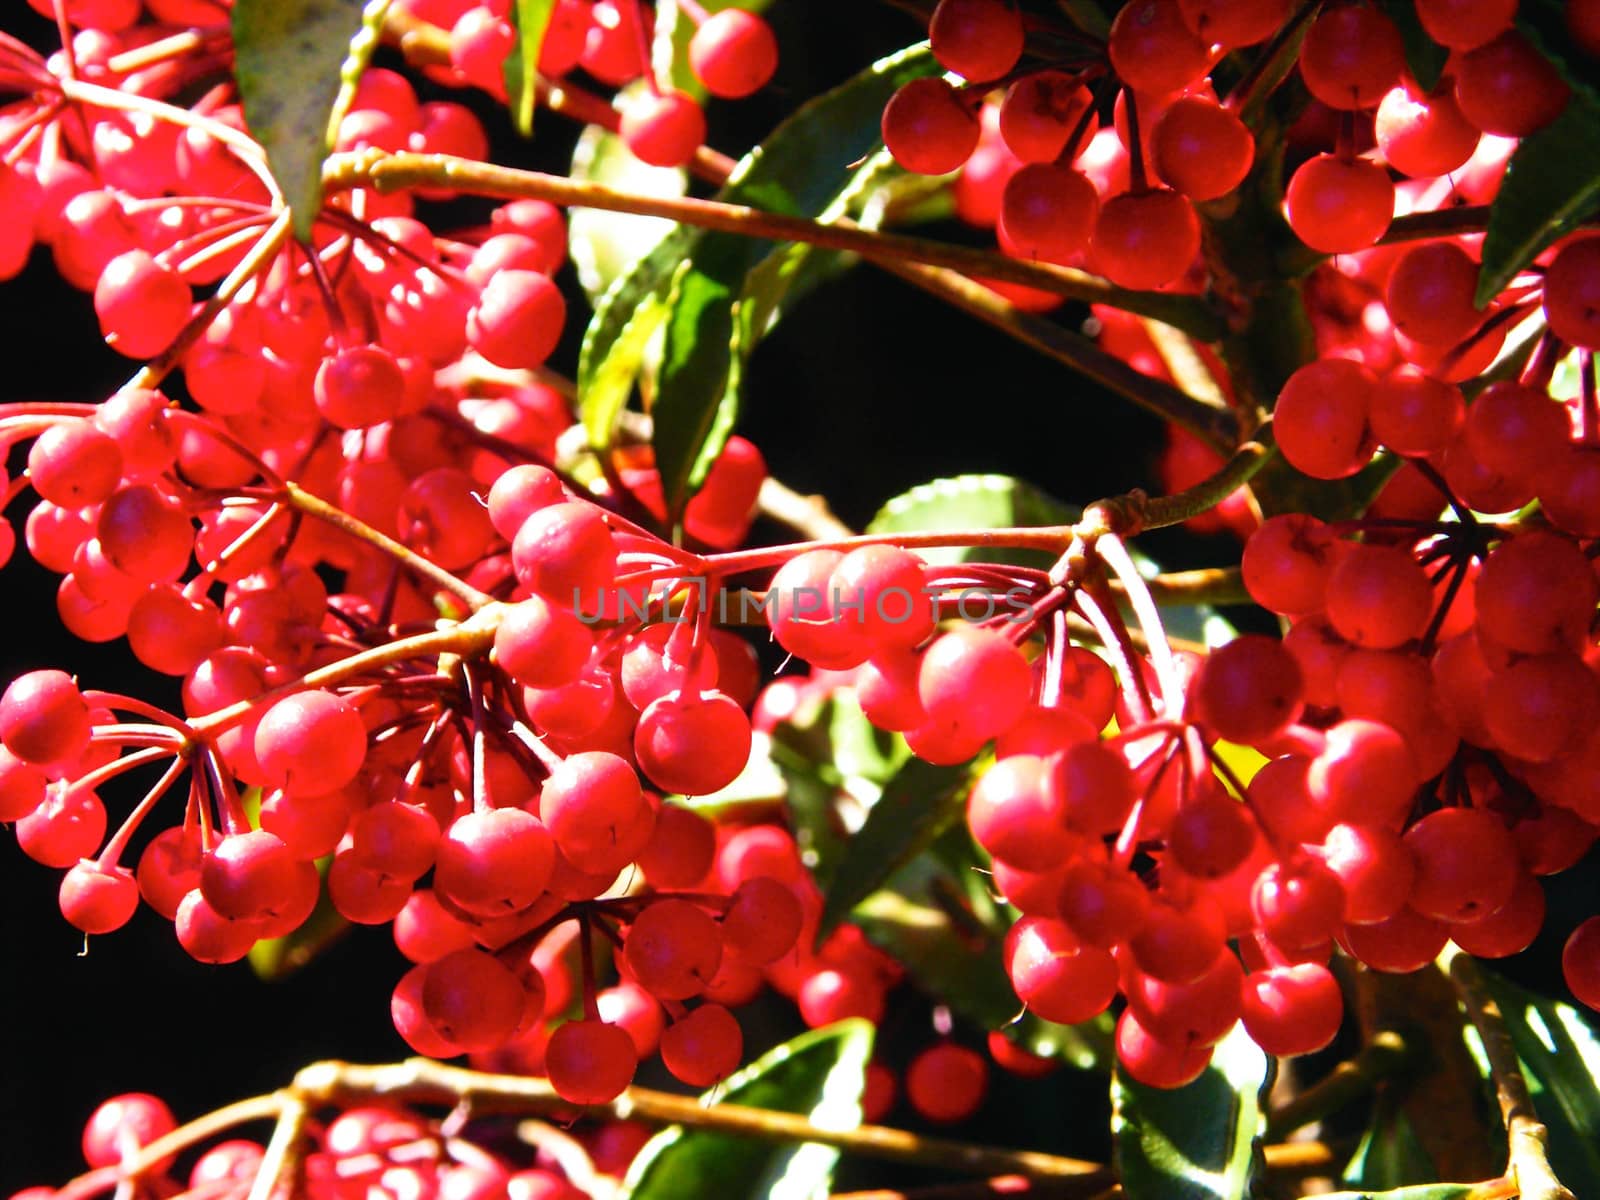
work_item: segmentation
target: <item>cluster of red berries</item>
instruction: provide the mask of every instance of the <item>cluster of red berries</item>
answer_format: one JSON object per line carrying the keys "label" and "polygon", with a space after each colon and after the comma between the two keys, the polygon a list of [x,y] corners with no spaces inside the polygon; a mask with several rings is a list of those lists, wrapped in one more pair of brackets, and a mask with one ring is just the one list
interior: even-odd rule
{"label": "cluster of red berries", "polygon": [[[448,1136],[437,1122],[400,1105],[350,1106],[317,1127],[305,1155],[301,1184],[302,1194],[315,1200],[354,1200],[374,1194],[433,1196],[455,1200],[583,1200],[589,1195],[567,1177],[559,1163],[539,1155],[530,1165],[519,1165],[465,1136]],[[157,1096],[130,1092],[107,1100],[94,1111],[83,1129],[83,1157],[90,1170],[110,1170],[179,1127],[168,1105]],[[242,1200],[249,1195],[267,1152],[263,1143],[243,1138],[231,1138],[209,1145],[183,1172],[172,1155],[142,1177],[143,1185],[162,1195],[185,1192],[223,1200]],[[592,1159],[596,1168],[618,1176],[626,1163],[609,1162],[604,1146],[595,1145]],[[11,1200],[48,1200],[57,1193],[46,1186],[16,1192]]]}
{"label": "cluster of red berries", "polygon": [[[965,220],[996,229],[1000,248],[1009,255],[1086,268],[1130,289],[1189,283],[1200,248],[1196,203],[1220,202],[1235,192],[1254,166],[1255,137],[1243,117],[1260,74],[1252,71],[1236,91],[1219,99],[1209,74],[1221,58],[1254,47],[1263,61],[1300,26],[1287,0],[1142,0],[1122,6],[1103,44],[1007,0],[940,0],[930,20],[931,49],[941,65],[964,82],[922,78],[902,87],[883,112],[883,139],[904,168],[930,175],[961,171],[956,204]],[[1305,157],[1287,180],[1285,216],[1294,233],[1311,249],[1338,255],[1371,247],[1388,229],[1407,181],[1437,181],[1463,169],[1481,143],[1525,137],[1561,115],[1568,88],[1547,60],[1512,26],[1516,3],[1423,3],[1416,7],[1424,30],[1452,55],[1441,81],[1426,91],[1409,75],[1400,28],[1379,7],[1354,2],[1324,8],[1303,31],[1296,72],[1314,107],[1291,132]],[[1592,3],[1566,5],[1572,38],[1591,53],[1600,53]],[[1017,298],[1049,304],[1048,296],[1023,290]],[[1448,202],[1450,185],[1428,207]],[[1337,146],[1325,148],[1335,126]]]}
{"label": "cluster of red berries", "polygon": [[[677,167],[686,164],[706,140],[706,119],[701,104],[688,93],[658,84],[651,63],[654,14],[641,0],[558,0],[552,9],[537,63],[541,75],[559,80],[579,69],[606,87],[622,88],[641,80],[645,84],[622,101],[617,131],[634,156],[654,166]],[[778,46],[770,26],[758,15],[733,6],[709,14],[697,3],[679,7],[697,26],[688,44],[688,63],[696,79],[711,96],[728,99],[745,98],[768,84],[777,67]],[[450,71],[440,73],[447,81],[474,85],[501,99],[506,99],[505,62],[517,47],[518,34],[510,19],[511,0],[482,4],[469,0],[402,0],[397,9],[450,31]]]}
{"label": "cluster of red berries", "polygon": [[[60,619],[85,641],[125,638],[141,663],[182,680],[183,716],[43,670],[22,675],[0,696],[0,813],[29,857],[62,871],[61,912],[89,935],[121,928],[146,903],[199,961],[227,963],[302,925],[324,893],[345,920],[392,927],[410,968],[391,996],[394,1026],[418,1052],[544,1074],[574,1104],[615,1098],[649,1054],[694,1088],[726,1079],[744,1054],[735,1008],[771,985],[812,1025],[882,1015],[901,968],[850,924],[817,943],[824,902],[789,832],[775,823],[715,824],[666,796],[706,796],[732,783],[799,690],[850,688],[868,720],[935,765],[984,761],[966,802],[967,823],[1016,919],[1003,953],[1018,998],[1044,1019],[1075,1025],[1121,1004],[1115,1044],[1128,1073],[1158,1087],[1192,1080],[1238,1021],[1270,1053],[1305,1054],[1333,1039],[1344,1009],[1329,962],[1336,946],[1378,970],[1416,970],[1452,939],[1477,955],[1515,954],[1544,924],[1540,877],[1571,867],[1600,833],[1595,539],[1600,538],[1600,237],[1569,239],[1480,313],[1472,238],[1372,250],[1396,208],[1492,198],[1508,146],[1561,112],[1566,88],[1511,27],[1514,5],[1419,3],[1423,28],[1456,55],[1441,87],[1424,95],[1408,77],[1393,22],[1367,5],[1328,7],[1304,31],[1298,77],[1338,121],[1338,148],[1303,162],[1288,183],[1287,222],[1310,248],[1343,254],[1307,284],[1323,357],[1295,371],[1277,397],[1274,434],[1288,464],[1321,480],[1357,475],[1381,447],[1406,461],[1365,518],[1334,526],[1302,513],[1271,517],[1249,536],[1241,570],[1253,598],[1292,623],[1284,641],[1246,635],[1203,658],[1173,652],[1155,627],[1141,658],[1109,593],[1108,572],[1139,602],[1140,585],[1115,535],[1076,550],[1066,575],[994,564],[936,567],[886,539],[727,554],[747,536],[766,469],[754,445],[734,437],[683,514],[688,550],[647,527],[667,514],[648,450],[621,450],[593,490],[554,469],[571,414],[564,394],[535,376],[562,334],[566,231],[558,210],[537,200],[502,203],[483,226],[441,234],[416,217],[413,194],[352,187],[331,198],[307,247],[279,247],[281,198],[228,90],[170,107],[228,61],[221,7],[200,1],[83,0],[69,58],[0,41],[0,86],[26,80],[27,97],[0,113],[0,274],[15,275],[37,243],[93,302],[104,337],[153,372],[96,406],[17,405],[0,415],[0,441],[26,451],[27,551],[60,576]],[[1284,35],[1289,6],[1252,0],[1134,0],[1092,46],[1001,0],[940,0],[931,20],[932,53],[967,86],[927,77],[903,87],[883,113],[884,142],[910,171],[961,174],[957,207],[1014,255],[1087,267],[1128,288],[1161,288],[1195,274],[1203,203],[1227,200],[1253,169],[1245,90],[1219,100],[1208,78],[1221,53]],[[699,104],[648,79],[649,18],[637,0],[560,0],[542,49],[543,74],[646,84],[618,118],[622,139],[645,162],[680,166],[705,140]],[[340,1196],[388,1170],[428,1172],[428,1189],[503,1192],[515,1178],[498,1164],[458,1161],[411,1116],[360,1111],[332,1124],[310,1174]],[[421,100],[401,73],[371,69],[337,132],[337,149],[487,155],[485,132],[464,105]],[[772,76],[777,51],[761,18],[689,4],[692,69],[713,96],[746,96]],[[504,62],[517,44],[507,5],[404,0],[396,7],[451,32],[445,80],[505,95]],[[981,1101],[987,1061],[955,1041],[919,1054],[904,1081],[913,1107],[932,1120],[959,1120]],[[760,612],[777,643],[816,675],[763,690],[751,644],[717,627],[713,588],[771,570]],[[1548,324],[1520,377],[1465,395],[1518,322]],[[1600,917],[1568,942],[1566,979],[1579,998],[1600,1007]],[[165,762],[165,771],[109,838],[103,784]],[[171,1117],[147,1104],[85,1147],[96,1167]],[[1146,333],[1106,311],[1102,343],[1144,371],[1166,371]],[[989,1056],[1021,1074],[1048,1066],[995,1034]],[[246,1180],[256,1160],[236,1145],[204,1181]],[[187,770],[188,802],[152,837],[153,813]],[[1255,746],[1269,761],[1241,779],[1221,743]],[[1068,613],[1093,626],[1107,657],[1069,641]],[[886,1109],[894,1082],[875,1068],[867,1108]],[[1577,362],[1574,394],[1551,398],[1557,364]],[[213,33],[157,53],[173,23]],[[609,947],[619,982],[602,988],[595,956]],[[1488,519],[1536,501],[1539,520]],[[1355,153],[1371,111],[1374,158]]]}

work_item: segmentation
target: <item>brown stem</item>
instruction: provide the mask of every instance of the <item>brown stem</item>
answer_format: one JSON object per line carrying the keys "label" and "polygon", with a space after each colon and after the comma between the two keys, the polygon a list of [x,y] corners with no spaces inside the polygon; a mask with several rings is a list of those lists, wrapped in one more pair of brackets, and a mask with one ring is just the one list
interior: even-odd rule
{"label": "brown stem", "polygon": [[113,1166],[102,1167],[79,1176],[70,1181],[55,1193],[56,1200],[79,1200],[114,1187],[120,1180],[136,1178],[171,1156],[238,1126],[278,1117],[284,1110],[286,1101],[283,1093],[273,1093],[238,1101],[187,1123],[142,1147]]}
{"label": "brown stem", "polygon": [[1483,1045],[1508,1139],[1508,1176],[1514,1179],[1524,1200],[1575,1200],[1574,1193],[1556,1178],[1547,1157],[1548,1130],[1538,1116],[1513,1043],[1502,1014],[1473,958],[1450,942],[1439,959]]}
{"label": "brown stem", "polygon": [[283,485],[281,502],[291,508],[325,522],[391,556],[403,566],[464,601],[475,612],[494,602],[494,598],[459,579],[454,575],[419,555],[401,543],[351,516],[342,509],[311,494],[292,481],[288,481]]}
{"label": "brown stem", "polygon": [[199,738],[211,738],[278,700],[305,690],[333,686],[378,668],[414,658],[451,654],[466,657],[485,653],[493,643],[494,635],[506,607],[495,602],[460,624],[396,640],[316,669],[297,679],[250,699],[231,705],[190,721],[189,727]]}
{"label": "brown stem", "polygon": [[281,1189],[289,1196],[300,1196],[299,1176],[303,1162],[304,1144],[309,1108],[307,1100],[292,1090],[282,1096],[282,1106],[276,1123],[246,1200],[271,1200]]}
{"label": "brown stem", "polygon": [[1323,1078],[1269,1114],[1267,1127],[1270,1136],[1281,1137],[1337,1111],[1374,1090],[1378,1085],[1410,1068],[1416,1057],[1416,1049],[1395,1031],[1380,1031],[1356,1056],[1337,1065]]}
{"label": "brown stem", "polygon": [[[848,1130],[821,1129],[803,1116],[729,1104],[704,1105],[698,1098],[630,1087],[611,1102],[586,1109],[591,1114],[685,1126],[771,1141],[819,1143],[866,1156],[982,1174],[1019,1174],[1034,1178],[1089,1177],[1111,1182],[1111,1171],[1101,1164],[1030,1151],[1007,1149],[926,1137],[909,1131],[866,1125]],[[571,1108],[544,1079],[486,1074],[419,1059],[393,1065],[365,1066],[333,1062],[315,1063],[297,1074],[294,1089],[310,1103],[331,1103],[360,1098],[386,1098],[453,1105],[466,1100],[478,1111],[538,1112]]]}
{"label": "brown stem", "polygon": [[597,183],[444,155],[366,151],[332,156],[325,167],[325,183],[332,189],[366,184],[383,191],[412,187],[444,188],[483,195],[538,198],[562,206],[576,206],[662,218],[686,224],[754,238],[801,242],[853,253],[876,262],[901,261],[930,265],[1028,286],[1081,301],[1107,304],[1161,320],[1207,342],[1222,336],[1221,323],[1203,302],[1188,296],[1123,289],[1097,277],[1063,267],[1008,257],[996,252],[930,239],[868,230],[844,220],[826,222],[693,197],[654,196],[621,191]]}

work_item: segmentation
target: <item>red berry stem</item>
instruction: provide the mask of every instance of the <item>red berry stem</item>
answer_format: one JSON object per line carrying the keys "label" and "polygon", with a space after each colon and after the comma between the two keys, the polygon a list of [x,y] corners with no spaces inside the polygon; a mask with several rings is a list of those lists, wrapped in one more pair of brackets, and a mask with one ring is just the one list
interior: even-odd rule
{"label": "red berry stem", "polygon": [[[166,349],[137,372],[126,387],[154,389],[179,363],[186,351],[211,325],[217,316],[233,301],[248,282],[264,271],[288,239],[292,228],[289,210],[283,209],[253,247],[228,274]],[[246,453],[253,460],[255,455]]]}
{"label": "red berry stem", "polygon": [[1123,93],[1128,130],[1130,169],[1130,192],[1143,193],[1149,189],[1143,142],[1141,137],[1137,98],[1132,87],[1124,87]]}
{"label": "red berry stem", "polygon": [[1111,656],[1128,706],[1140,724],[1150,720],[1152,712],[1151,700],[1142,674],[1137,667],[1137,653],[1108,588],[1100,581],[1099,588],[1092,583],[1080,589],[1075,598],[1075,606],[1094,628],[1104,647]]}
{"label": "red berry stem", "polygon": [[578,912],[582,997],[584,1019],[591,1021],[600,1021],[597,999],[597,987],[595,959],[592,941],[592,918],[587,908]]}
{"label": "red berry stem", "polygon": [[1466,580],[1471,559],[1471,555],[1458,555],[1450,568],[1451,572],[1449,581],[1419,645],[1419,653],[1425,658],[1431,657],[1437,646],[1438,637],[1453,604]]}
{"label": "red berry stem", "polygon": [[1539,337],[1519,377],[1519,382],[1528,387],[1543,391],[1548,389],[1557,365],[1565,353],[1565,347],[1547,329]]}
{"label": "red berry stem", "polygon": [[632,24],[636,34],[640,59],[643,69],[642,77],[648,90],[654,95],[660,95],[661,89],[654,66],[653,45],[653,16],[651,24],[647,25],[643,6],[641,0],[621,0],[621,5],[632,13]]}
{"label": "red berry stem", "polygon": [[96,861],[98,867],[107,871],[117,865],[130,840],[145,819],[190,764],[183,755],[174,758],[168,768],[130,813],[102,850]]}
{"label": "red berry stem", "polygon": [[1143,632],[1163,694],[1164,710],[1169,717],[1176,718],[1181,714],[1184,699],[1183,688],[1174,657],[1157,607],[1144,580],[1120,539],[1113,532],[1100,536],[1095,545],[1095,552],[1120,582]]}
{"label": "red berry stem", "polygon": [[1583,445],[1592,447],[1600,444],[1600,388],[1597,384],[1597,369],[1593,350],[1584,349],[1579,351],[1579,376],[1580,388],[1579,429],[1578,441]]}
{"label": "red berry stem", "polygon": [[1097,119],[1100,107],[1101,92],[1108,81],[1102,80],[1095,90],[1093,98],[1080,115],[1068,136],[1061,152],[1055,160],[1057,166],[1071,168],[1080,153],[1083,142],[1091,126]]}
{"label": "red berry stem", "polygon": [[689,16],[696,26],[703,24],[709,15],[706,9],[696,0],[677,0],[678,8]]}

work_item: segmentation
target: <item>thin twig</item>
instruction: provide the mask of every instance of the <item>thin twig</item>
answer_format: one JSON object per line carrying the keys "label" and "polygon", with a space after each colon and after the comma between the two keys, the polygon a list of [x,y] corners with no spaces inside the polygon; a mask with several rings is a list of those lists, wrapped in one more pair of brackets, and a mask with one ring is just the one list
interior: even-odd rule
{"label": "thin twig", "polygon": [[1439,959],[1481,1041],[1486,1056],[1508,1138],[1508,1176],[1514,1179],[1524,1200],[1575,1200],[1574,1193],[1556,1178],[1547,1157],[1548,1130],[1538,1116],[1512,1040],[1502,1014],[1473,958],[1450,942]]}
{"label": "thin twig", "polygon": [[1281,1137],[1336,1112],[1375,1089],[1378,1085],[1410,1068],[1416,1057],[1416,1049],[1395,1031],[1385,1030],[1380,1032],[1354,1056],[1338,1064],[1324,1077],[1269,1114],[1267,1128],[1270,1136]]}
{"label": "thin twig", "polygon": [[777,241],[793,241],[854,253],[875,262],[907,261],[1015,283],[1091,303],[1103,303],[1160,320],[1202,340],[1216,340],[1222,333],[1221,321],[1203,301],[1187,295],[1126,290],[1098,277],[1064,267],[1014,258],[993,251],[925,238],[872,231],[842,219],[826,222],[707,199],[651,195],[623,191],[591,181],[507,167],[449,155],[366,151],[334,155],[326,164],[323,180],[330,190],[368,184],[383,192],[411,187],[441,188],[483,195],[541,199],[561,206],[584,207],[660,218],[727,233]]}
{"label": "thin twig", "polygon": [[[928,1137],[907,1131],[869,1125],[848,1129],[821,1129],[804,1116],[730,1104],[704,1105],[699,1099],[631,1086],[613,1101],[585,1109],[591,1114],[703,1129],[773,1141],[819,1143],[866,1156],[983,1174],[1112,1179],[1111,1171],[1102,1164],[1036,1152],[986,1146]],[[502,1110],[530,1113],[571,1108],[544,1079],[481,1073],[413,1058],[399,1065],[367,1066],[324,1061],[299,1071],[294,1088],[311,1103],[336,1102],[356,1098],[385,1098],[452,1105],[466,1099],[477,1111]]]}

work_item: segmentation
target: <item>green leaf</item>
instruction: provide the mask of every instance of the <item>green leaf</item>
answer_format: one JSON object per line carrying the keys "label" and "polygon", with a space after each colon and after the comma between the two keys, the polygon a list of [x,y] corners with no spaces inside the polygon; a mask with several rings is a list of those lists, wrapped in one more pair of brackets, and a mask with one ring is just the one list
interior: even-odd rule
{"label": "green leaf", "polygon": [[[599,302],[584,339],[577,378],[580,412],[593,447],[606,450],[654,336],[665,334],[653,410],[656,459],[670,512],[676,515],[721,449],[736,420],[742,363],[734,355],[748,354],[754,329],[764,333],[766,325],[752,312],[740,330],[735,319],[742,303],[778,310],[749,279],[777,249],[772,242],[678,226],[612,284]],[[825,217],[871,165],[854,165],[876,148],[882,105],[903,82],[938,69],[924,44],[882,60],[852,80],[802,106],[736,166],[718,199],[790,215]],[[783,280],[784,272],[774,266],[765,278]]]}
{"label": "green leaf", "polygon": [[[665,219],[579,207],[569,210],[569,248],[580,283],[596,308],[613,284],[678,227]],[[687,192],[687,174],[680,168],[661,168],[644,163],[629,152],[619,136],[597,125],[586,126],[574,150],[569,174],[572,179],[597,183],[620,191],[655,197],[678,198]],[[685,232],[683,240],[686,245],[693,233]],[[624,304],[637,296],[621,297]]]}
{"label": "green leaf", "polygon": [[1198,1079],[1183,1087],[1167,1090],[1145,1086],[1116,1071],[1112,1084],[1115,1162],[1124,1192],[1132,1200],[1241,1200],[1250,1195],[1262,1162],[1260,1146],[1265,1127],[1263,1100],[1273,1076],[1272,1061],[1251,1039],[1240,1024],[1214,1050],[1210,1064]]}
{"label": "green leaf", "polygon": [[556,0],[514,0],[510,12],[510,20],[517,33],[517,43],[504,62],[503,69],[508,97],[508,107],[515,127],[523,137],[532,136],[536,97],[536,84],[541,50]]}
{"label": "green leaf", "polygon": [[1556,1176],[1579,1196],[1600,1195],[1600,1084],[1600,1032],[1573,1006],[1534,994],[1483,967],[1484,979],[1502,1014],[1526,1076],[1538,1114],[1549,1130],[1549,1157]]}
{"label": "green leaf", "polygon": [[912,757],[896,772],[868,812],[864,825],[851,836],[825,893],[818,937],[826,937],[856,906],[883,886],[895,872],[929,848],[945,830],[961,820],[970,770],[965,766],[937,766]]}
{"label": "green leaf", "polygon": [[[886,502],[866,527],[868,534],[1069,524],[1081,518],[1082,507],[1067,504],[1024,481],[1008,476],[988,474],[974,474],[939,479],[916,487]],[[919,554],[932,565],[952,565],[972,561],[1000,562],[1046,569],[1052,565],[1051,556],[1043,552],[972,547],[922,549]]]}
{"label": "green leaf", "polygon": [[1491,206],[1475,302],[1481,309],[1543,250],[1571,230],[1600,204],[1600,159],[1593,151],[1600,142],[1600,103],[1584,92],[1575,92],[1561,115],[1550,125],[1523,139],[1509,160],[1501,186]]}
{"label": "green leaf", "polygon": [[[939,479],[912,489],[886,502],[866,528],[868,533],[886,533],[1058,525],[1074,523],[1082,517],[1082,508],[1059,500],[1028,483],[1006,475],[975,474]],[[1161,619],[1169,635],[1209,645],[1219,645],[1236,635],[1231,625],[1207,605],[1164,608]],[[932,565],[952,565],[970,561],[998,562],[1047,570],[1053,563],[1052,555],[1040,551],[952,546],[918,551]],[[1146,578],[1160,572],[1157,564],[1130,547],[1134,560]],[[997,607],[1007,602],[997,596]],[[974,598],[974,611],[982,610]]]}
{"label": "green leaf", "polygon": [[1342,1174],[1341,1182],[1356,1187],[1378,1190],[1418,1184],[1437,1180],[1438,1169],[1416,1135],[1409,1118],[1392,1094],[1381,1093],[1375,1105],[1373,1114],[1357,1148]]}
{"label": "green leaf", "polygon": [[[689,272],[674,283],[653,417],[653,444],[668,514],[675,521],[695,486],[700,483],[731,432],[738,413],[739,396],[729,385],[735,337],[735,308],[747,277],[774,248],[773,243],[740,235],[707,232],[699,236]],[[883,105],[903,83],[939,69],[925,46],[917,46],[880,61],[845,84],[803,105],[736,166],[720,198],[771,212],[812,217],[821,214],[852,181],[856,162],[877,150]]]}
{"label": "green leaf", "polygon": [[[827,1195],[839,1150],[814,1143],[783,1144],[672,1125],[659,1133],[633,1159],[618,1200],[702,1200],[706,1197],[767,1197],[803,1200]],[[706,1096],[707,1100],[804,1115],[819,1128],[842,1130],[859,1126],[866,1067],[872,1052],[875,1028],[865,1020],[851,1019],[801,1035],[767,1053]]]}
{"label": "green leaf", "polygon": [[1447,50],[1436,43],[1426,32],[1417,16],[1415,4],[1407,0],[1384,0],[1381,7],[1384,13],[1394,21],[1402,37],[1408,70],[1424,92],[1431,92],[1440,79],[1448,54]]}
{"label": "green leaf", "polygon": [[322,202],[322,165],[332,148],[339,121],[351,103],[360,78],[376,46],[380,28],[389,0],[235,0],[231,18],[236,80],[249,133],[265,148],[270,169],[292,211],[296,236],[307,243]]}
{"label": "green leaf", "polygon": [[619,416],[624,409],[652,338],[659,333],[669,314],[668,289],[674,268],[687,271],[689,265],[684,257],[692,240],[692,231],[682,226],[675,228],[626,274],[617,278],[602,297],[587,328],[580,354],[579,379],[579,413],[592,446],[602,451],[608,448]]}

